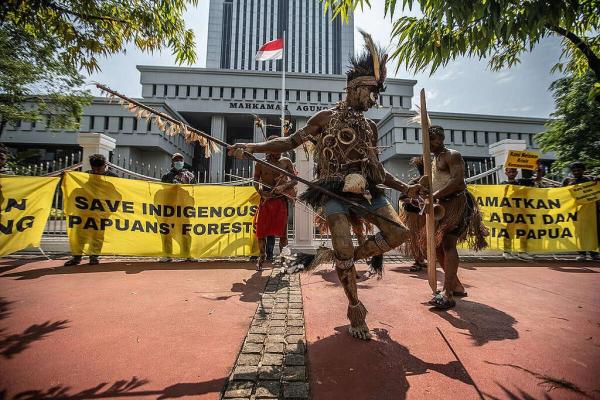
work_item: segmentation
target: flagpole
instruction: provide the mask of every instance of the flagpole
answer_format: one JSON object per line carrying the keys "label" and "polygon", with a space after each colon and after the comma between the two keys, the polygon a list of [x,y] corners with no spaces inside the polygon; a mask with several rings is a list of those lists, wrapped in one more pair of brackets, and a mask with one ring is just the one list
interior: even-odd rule
{"label": "flagpole", "polygon": [[283,42],[282,65],[282,90],[281,97],[282,101],[281,114],[281,137],[285,136],[284,132],[285,112],[285,82],[286,60],[286,53],[285,49],[286,45],[286,32],[287,31],[283,30]]}

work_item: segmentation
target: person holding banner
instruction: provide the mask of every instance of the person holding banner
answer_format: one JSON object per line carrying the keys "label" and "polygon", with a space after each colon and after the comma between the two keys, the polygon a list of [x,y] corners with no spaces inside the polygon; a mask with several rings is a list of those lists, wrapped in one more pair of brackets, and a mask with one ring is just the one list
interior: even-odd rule
{"label": "person holding banner", "polygon": [[[485,237],[489,234],[483,223],[479,207],[472,195],[466,189],[464,160],[458,151],[446,148],[444,144],[445,135],[442,126],[432,125],[429,129],[430,147],[434,157],[432,163],[432,191],[434,201],[443,207],[443,215],[436,223],[436,251],[441,266],[445,273],[443,289],[428,302],[436,308],[443,310],[456,306],[454,296],[461,297],[466,296],[465,290],[457,275],[460,260],[456,246],[460,242],[466,242],[471,249],[477,251],[488,246]],[[426,248],[425,240],[421,247]]]}
{"label": "person holding banner", "polygon": [[[287,244],[288,201],[288,197],[295,198],[295,188],[297,182],[289,179],[276,171],[261,164],[255,166],[254,177],[254,186],[261,198],[257,214],[255,216],[256,235],[259,243],[260,255],[257,261],[256,269],[260,271],[266,258],[267,248],[267,239],[271,236],[279,238],[279,244],[280,252]],[[281,153],[277,152],[268,152],[265,159],[270,163],[289,172],[296,173],[293,163],[288,157],[281,157]],[[276,140],[279,136],[273,135],[268,137],[268,141]]]}
{"label": "person holding banner", "polygon": [[[511,185],[531,187],[543,187],[542,180],[544,173],[541,164],[538,159],[537,166],[538,168],[533,178],[517,178],[518,172],[518,168],[506,167],[504,170],[505,175],[507,176],[507,180],[502,181],[500,184],[505,185]],[[508,251],[504,251],[502,255],[506,259],[510,259],[519,258],[526,261],[532,261],[533,257],[526,252],[517,252],[515,253]],[[511,249],[511,240],[505,240],[504,249],[509,250]],[[526,247],[526,240],[523,240],[523,246]]]}
{"label": "person holding banner", "polygon": [[[571,176],[564,179],[562,183],[563,187],[589,182],[596,182],[600,181],[600,177],[596,177],[588,175],[585,175],[586,167],[584,163],[579,161],[577,161],[570,164]],[[596,202],[597,230],[598,239],[600,242],[600,202]],[[591,250],[589,253],[592,260],[596,261],[600,261],[600,254]],[[583,251],[578,253],[581,255],[577,257],[577,261],[585,261],[587,258],[587,252]]]}
{"label": "person holding banner", "polygon": [[[88,251],[93,254],[89,254],[89,265],[95,265],[99,264],[99,256],[96,254],[101,252],[104,240],[104,230],[94,231],[89,231],[76,229],[74,234],[77,238],[75,248],[81,253],[86,245],[90,245]],[[111,171],[107,168],[107,162],[105,156],[101,154],[92,154],[89,158],[91,169],[85,172],[91,175],[97,175],[113,177],[118,177],[115,173]],[[75,254],[68,260],[64,264],[64,266],[70,266],[79,265],[82,260],[82,254]],[[91,177],[88,183],[92,191],[94,185],[111,185]]]}
{"label": "person holding banner", "polygon": [[[376,124],[364,117],[364,112],[378,104],[378,96],[385,88],[387,54],[373,42],[371,36],[361,31],[365,41],[365,50],[350,60],[350,68],[347,72],[347,97],[330,109],[320,111],[309,119],[306,126],[291,135],[260,143],[238,143],[230,147],[229,154],[239,158],[245,157],[245,153],[281,153],[292,150],[313,138],[316,142],[313,151],[317,165],[317,178],[300,197],[317,211],[322,210],[331,234],[333,249],[322,247],[313,255],[303,254],[298,256],[295,263],[302,263],[307,271],[313,269],[322,263],[332,261],[348,300],[347,316],[350,322],[349,332],[353,337],[368,341],[371,337],[366,321],[367,309],[359,299],[357,290],[355,260],[365,259],[387,252],[403,243],[408,237],[407,229],[402,225],[396,212],[377,185],[383,184],[414,197],[423,189],[419,185],[409,186],[399,181],[386,171],[378,157],[378,137]],[[364,218],[380,230],[354,249],[352,238],[350,214]]]}
{"label": "person holding banner", "polygon": [[184,157],[181,153],[174,153],[172,156],[171,170],[160,178],[163,183],[182,184],[196,184],[197,182],[194,174],[185,168]]}

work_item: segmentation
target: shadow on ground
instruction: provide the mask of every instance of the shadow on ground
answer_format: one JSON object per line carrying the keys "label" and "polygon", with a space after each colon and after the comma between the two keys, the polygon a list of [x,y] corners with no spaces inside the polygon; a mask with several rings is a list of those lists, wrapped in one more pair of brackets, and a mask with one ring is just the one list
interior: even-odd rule
{"label": "shadow on ground", "polygon": [[50,333],[67,328],[69,321],[67,320],[62,320],[53,322],[47,321],[41,324],[35,324],[29,327],[22,333],[9,335],[0,341],[0,353],[4,358],[9,359],[27,349],[31,343],[41,340],[47,337]]}
{"label": "shadow on ground", "polygon": [[502,311],[488,305],[464,299],[457,300],[457,306],[450,311],[441,311],[431,308],[430,310],[447,321],[454,327],[461,330],[468,330],[468,334],[477,346],[481,346],[491,341],[514,340],[519,339],[519,333],[513,326],[518,322],[514,317]]}
{"label": "shadow on ground", "polygon": [[458,360],[444,364],[428,363],[412,355],[406,347],[392,339],[386,329],[373,329],[374,339],[368,342],[358,342],[347,333],[347,325],[334,328],[339,333],[316,341],[308,345],[308,354],[311,365],[311,390],[314,398],[365,399],[405,399],[409,388],[407,376],[426,374],[434,371],[469,385],[474,384]]}
{"label": "shadow on ground", "polygon": [[[46,390],[33,390],[25,391],[15,395],[12,400],[78,400],[112,398],[141,398],[147,396],[157,396],[156,399],[168,399],[179,398],[187,396],[197,396],[208,393],[219,393],[224,385],[226,378],[217,379],[204,382],[190,383],[180,383],[169,386],[163,389],[153,390],[150,389],[142,390],[142,386],[146,385],[150,382],[145,379],[141,379],[134,377],[129,380],[123,380],[117,381],[109,386],[109,383],[104,382],[90,388],[75,393],[71,392],[71,388],[67,386],[56,386]],[[6,393],[0,392],[0,399],[7,399]]]}
{"label": "shadow on ground", "polygon": [[117,262],[103,263],[96,265],[83,264],[75,266],[59,266],[57,267],[33,269],[5,274],[0,276],[0,278],[14,278],[18,280],[22,280],[35,279],[50,275],[59,275],[89,273],[122,272],[128,274],[135,274],[147,271],[188,270],[215,269],[240,269],[255,270],[254,264],[249,262],[232,262],[230,263],[221,261],[217,262],[175,262],[169,263],[147,262],[125,262]]}

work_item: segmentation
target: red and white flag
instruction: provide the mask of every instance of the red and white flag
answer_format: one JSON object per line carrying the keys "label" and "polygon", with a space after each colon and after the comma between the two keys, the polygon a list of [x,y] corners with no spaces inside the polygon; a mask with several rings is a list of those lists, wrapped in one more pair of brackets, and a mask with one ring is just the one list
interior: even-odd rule
{"label": "red and white flag", "polygon": [[284,42],[281,38],[266,43],[258,49],[256,56],[256,61],[262,61],[282,59],[283,57],[283,52]]}

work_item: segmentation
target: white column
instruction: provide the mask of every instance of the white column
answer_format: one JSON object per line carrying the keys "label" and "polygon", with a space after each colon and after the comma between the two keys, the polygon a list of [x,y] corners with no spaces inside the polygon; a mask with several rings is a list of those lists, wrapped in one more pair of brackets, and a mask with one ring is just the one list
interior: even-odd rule
{"label": "white column", "polygon": [[[310,253],[315,251],[317,247],[314,241],[313,233],[314,231],[314,214],[303,205],[296,203],[294,207],[294,242],[289,244],[293,252],[301,252]],[[314,163],[312,153],[307,157],[303,147],[301,146],[296,149],[296,161],[295,166],[300,177],[310,181],[313,180],[314,168]],[[296,119],[297,129],[306,126],[306,119]],[[298,183],[298,194],[302,193],[306,189],[306,185]]]}
{"label": "white column", "polygon": [[[500,141],[493,143],[489,145],[489,150],[490,156],[494,157],[496,166],[504,166],[504,164],[508,155],[509,151],[513,150],[522,151],[526,150],[526,140],[509,139],[505,139]],[[508,179],[504,173],[504,167],[498,173],[499,182],[500,181]]]}
{"label": "white column", "polygon": [[89,157],[94,154],[101,154],[105,156],[107,161],[110,159],[110,152],[116,148],[116,139],[100,133],[94,133],[86,132],[84,133],[78,133],[77,142],[83,149],[82,162],[83,162],[82,171],[86,171],[91,169],[89,162]]}
{"label": "white column", "polygon": [[[225,149],[221,148],[219,152],[211,155],[210,160],[209,169],[211,182],[223,181]],[[211,137],[225,141],[225,118],[221,115],[214,115],[211,119]]]}

